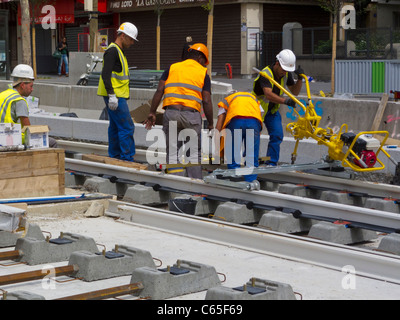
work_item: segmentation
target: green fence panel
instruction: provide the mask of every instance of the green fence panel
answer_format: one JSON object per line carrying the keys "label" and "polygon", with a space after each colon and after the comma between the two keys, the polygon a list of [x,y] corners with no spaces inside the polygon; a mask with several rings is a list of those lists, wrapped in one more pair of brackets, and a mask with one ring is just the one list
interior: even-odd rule
{"label": "green fence panel", "polygon": [[373,62],[372,65],[372,86],[371,84],[372,89],[372,93],[381,93],[385,92],[385,62]]}

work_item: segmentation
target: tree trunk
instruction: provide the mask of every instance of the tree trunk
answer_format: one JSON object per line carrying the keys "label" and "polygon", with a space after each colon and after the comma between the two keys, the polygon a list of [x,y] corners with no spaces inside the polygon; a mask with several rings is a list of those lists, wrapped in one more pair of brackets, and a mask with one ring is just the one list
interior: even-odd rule
{"label": "tree trunk", "polygon": [[31,66],[32,64],[31,43],[31,39],[30,34],[31,36],[30,27],[30,12],[29,1],[27,0],[20,0],[21,10],[21,23],[22,45],[22,61],[23,63]]}
{"label": "tree trunk", "polygon": [[213,36],[213,23],[214,15],[213,17],[214,5],[214,0],[211,0],[211,5],[208,17],[208,24],[207,41],[207,45],[209,53],[209,64],[207,67],[207,72],[211,79],[212,69],[212,56]]}
{"label": "tree trunk", "polygon": [[96,13],[92,13],[89,25],[90,37],[90,44],[89,51],[91,52],[95,52],[98,45],[98,39],[97,35],[98,31],[98,13],[97,15],[98,7],[98,0],[93,0],[93,11],[97,12]]}
{"label": "tree trunk", "polygon": [[331,94],[333,95],[335,91],[335,63],[336,57],[337,37],[337,20],[335,16],[333,23],[332,36],[332,53],[331,72]]}
{"label": "tree trunk", "polygon": [[157,24],[156,35],[157,39],[156,40],[157,42],[156,47],[157,45],[156,56],[156,66],[157,70],[160,70],[160,18],[161,14],[162,13],[158,12],[157,17]]}

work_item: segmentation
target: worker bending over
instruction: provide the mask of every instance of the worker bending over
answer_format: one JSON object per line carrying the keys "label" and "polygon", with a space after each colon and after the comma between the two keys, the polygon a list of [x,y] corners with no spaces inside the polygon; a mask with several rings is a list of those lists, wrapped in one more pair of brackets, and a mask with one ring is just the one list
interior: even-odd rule
{"label": "worker bending over", "polygon": [[[208,49],[203,43],[196,43],[189,48],[188,57],[186,60],[172,64],[169,68],[165,70],[161,77],[156,91],[153,97],[149,114],[145,123],[146,129],[150,129],[155,124],[157,108],[164,95],[163,106],[165,112],[163,115],[163,131],[166,137],[167,164],[177,164],[182,163],[181,155],[178,151],[182,151],[183,141],[178,138],[181,131],[185,129],[192,129],[196,135],[197,145],[190,141],[185,141],[185,145],[189,148],[185,152],[187,156],[186,160],[190,163],[196,165],[185,168],[188,177],[202,179],[201,156],[201,138],[202,122],[201,111],[202,105],[208,124],[208,130],[213,129],[213,110],[211,96],[211,80],[207,72],[206,66],[209,62],[208,57]],[[175,168],[177,175],[185,175],[183,167],[179,168]]]}
{"label": "worker bending over", "polygon": [[[279,110],[281,104],[285,104],[293,108],[297,105],[294,100],[290,98],[286,98],[282,97],[283,91],[271,81],[259,74],[253,84],[253,92],[257,97],[265,111],[264,122],[269,134],[269,141],[267,151],[267,157],[271,158],[265,163],[268,165],[277,166],[280,154],[280,146],[284,137],[282,125],[282,119]],[[296,96],[300,93],[302,86],[302,79],[298,75],[304,73],[300,66],[295,70],[296,58],[292,50],[284,49],[276,57],[276,61],[271,65],[266,67],[261,71],[266,73],[283,87],[286,85],[289,90]],[[295,83],[291,72],[295,72],[299,77]]]}
{"label": "worker bending over", "polygon": [[[228,169],[235,169],[241,167],[241,160],[242,156],[241,151],[242,144],[244,141],[244,148],[243,155],[245,158],[245,166],[251,168],[259,167],[259,161],[260,135],[262,128],[262,115],[263,111],[257,99],[253,94],[246,92],[236,92],[228,96],[218,104],[219,109],[216,128],[220,133],[224,128],[230,132],[225,132],[224,142],[222,146],[225,150],[225,156],[227,160],[227,165]],[[257,179],[257,174],[244,175],[246,181],[251,182]]]}

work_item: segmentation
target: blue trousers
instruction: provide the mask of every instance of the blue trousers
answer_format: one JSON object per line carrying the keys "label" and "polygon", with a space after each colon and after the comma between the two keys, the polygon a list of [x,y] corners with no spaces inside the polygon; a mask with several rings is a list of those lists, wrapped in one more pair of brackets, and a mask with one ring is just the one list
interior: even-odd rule
{"label": "blue trousers", "polygon": [[264,122],[268,131],[269,137],[269,141],[267,151],[267,157],[270,157],[270,159],[267,163],[271,165],[276,166],[278,162],[280,154],[280,146],[283,140],[284,135],[282,125],[282,120],[279,111],[272,114],[269,110],[264,118]]}
{"label": "blue trousers", "polygon": [[108,97],[104,97],[104,100],[108,109],[107,110],[109,118],[108,137],[109,143],[108,152],[110,157],[128,161],[132,161],[135,154],[134,129],[135,129],[133,121],[130,114],[128,105],[126,99],[122,98],[118,98],[118,108],[114,111],[108,108]]}
{"label": "blue trousers", "polygon": [[[225,145],[228,162],[227,167],[231,169],[239,168],[241,166],[240,162],[242,157],[241,152],[242,143],[244,142],[244,146],[243,157],[245,157],[245,163],[246,167],[258,167],[259,163],[258,159],[259,155],[261,124],[256,118],[233,118],[225,128],[231,132],[231,139],[227,139],[225,143],[231,145]],[[257,175],[255,174],[244,175],[246,181],[250,182],[257,179]],[[250,130],[253,134],[253,140],[246,142],[246,138],[251,139],[251,135],[248,138],[246,130]]]}
{"label": "blue trousers", "polygon": [[58,71],[58,75],[61,75],[61,71],[62,65],[64,62],[65,68],[65,73],[68,74],[69,74],[69,63],[67,54],[62,54],[60,61],[59,59]]}

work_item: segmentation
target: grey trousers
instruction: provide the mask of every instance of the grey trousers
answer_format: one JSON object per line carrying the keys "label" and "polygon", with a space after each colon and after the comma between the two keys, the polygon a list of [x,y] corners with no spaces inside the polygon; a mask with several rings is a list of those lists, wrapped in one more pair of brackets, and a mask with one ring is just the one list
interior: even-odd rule
{"label": "grey trousers", "polygon": [[188,167],[182,172],[173,173],[184,177],[186,172],[186,176],[198,179],[202,179],[201,159],[201,135],[202,123],[201,114],[195,110],[195,112],[183,110],[183,111],[167,108],[163,116],[163,130],[166,136],[166,141],[167,163],[172,164],[182,163],[182,157],[184,154],[185,163],[198,164],[200,166],[192,166]]}

